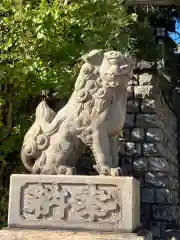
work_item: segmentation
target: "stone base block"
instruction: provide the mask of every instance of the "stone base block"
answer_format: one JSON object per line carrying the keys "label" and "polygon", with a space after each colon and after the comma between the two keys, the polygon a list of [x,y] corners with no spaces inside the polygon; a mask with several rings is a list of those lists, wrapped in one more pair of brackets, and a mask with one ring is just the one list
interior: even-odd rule
{"label": "stone base block", "polygon": [[146,234],[142,236],[138,236],[137,234],[127,234],[129,233],[123,234],[104,233],[100,232],[79,232],[59,231],[48,231],[36,230],[38,231],[32,230],[17,230],[9,229],[7,230],[1,230],[0,233],[0,239],[3,240],[152,240],[152,238],[151,233],[146,232]]}
{"label": "stone base block", "polygon": [[73,176],[51,175],[11,175],[9,207],[8,224],[10,228],[53,229],[78,230],[113,231],[130,233],[140,225],[140,186],[139,181],[131,177],[87,176]]}

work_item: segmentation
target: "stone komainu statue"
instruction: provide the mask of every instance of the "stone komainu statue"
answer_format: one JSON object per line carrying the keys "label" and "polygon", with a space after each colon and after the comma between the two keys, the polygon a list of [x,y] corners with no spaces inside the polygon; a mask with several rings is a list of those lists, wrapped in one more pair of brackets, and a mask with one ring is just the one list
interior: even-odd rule
{"label": "stone komainu statue", "polygon": [[116,51],[111,51],[103,53],[102,50],[94,50],[83,57],[84,63],[81,69],[75,85],[74,91],[66,105],[56,113],[47,105],[46,101],[42,101],[38,106],[36,110],[36,117],[34,123],[25,136],[22,148],[21,155],[22,160],[26,168],[34,174],[73,174],[74,167],[78,165],[78,159],[84,151],[86,146],[89,146],[93,153],[96,161],[95,167],[99,174],[106,175],[118,175],[118,158],[117,137],[122,129],[124,124],[126,111],[127,95],[127,89],[128,81],[132,78],[133,70],[133,64],[131,59]]}

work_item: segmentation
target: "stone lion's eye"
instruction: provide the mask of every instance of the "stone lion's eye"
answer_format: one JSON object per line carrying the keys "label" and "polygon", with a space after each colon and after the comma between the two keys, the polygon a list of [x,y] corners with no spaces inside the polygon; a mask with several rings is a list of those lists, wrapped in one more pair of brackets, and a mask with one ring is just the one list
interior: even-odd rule
{"label": "stone lion's eye", "polygon": [[90,72],[89,69],[84,69],[84,73],[87,74]]}

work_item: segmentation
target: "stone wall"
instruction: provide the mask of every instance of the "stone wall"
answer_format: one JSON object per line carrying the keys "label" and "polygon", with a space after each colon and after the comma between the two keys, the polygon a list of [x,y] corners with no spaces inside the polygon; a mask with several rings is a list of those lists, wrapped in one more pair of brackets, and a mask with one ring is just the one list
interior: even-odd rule
{"label": "stone wall", "polygon": [[129,94],[126,121],[122,135],[119,139],[120,143],[120,147],[119,152],[121,164],[124,165],[125,171],[127,175],[132,175],[140,180],[141,184],[141,221],[144,226],[152,231],[154,239],[163,239],[164,237],[165,229],[170,227],[179,220],[180,213],[178,205],[178,194],[179,186],[178,173],[179,169],[178,164],[177,139],[177,126],[176,119],[166,103],[160,89],[159,83],[161,80],[161,76],[155,70],[145,69],[141,69],[134,77],[132,81],[129,83],[128,90]]}

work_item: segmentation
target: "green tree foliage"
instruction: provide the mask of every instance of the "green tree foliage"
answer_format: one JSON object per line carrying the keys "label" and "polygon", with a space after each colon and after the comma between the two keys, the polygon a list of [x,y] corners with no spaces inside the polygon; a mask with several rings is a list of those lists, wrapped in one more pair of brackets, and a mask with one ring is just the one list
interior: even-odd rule
{"label": "green tree foliage", "polygon": [[[70,4],[60,4],[60,0],[1,0],[0,7],[0,165],[1,187],[7,186],[7,182],[2,179],[4,175],[9,179],[9,173],[18,172],[21,168],[19,156],[15,154],[20,152],[22,140],[27,129],[34,119],[32,113],[34,110],[31,106],[35,97],[38,96],[41,90],[50,88],[59,92],[60,97],[64,97],[68,96],[72,89],[79,67],[79,58],[85,53],[94,48],[111,49],[118,49],[122,51],[133,51],[133,39],[129,37],[129,34],[122,31],[125,28],[134,23],[134,15],[127,15],[125,9],[122,5],[120,0],[78,0],[74,1]],[[0,213],[2,208],[2,204],[0,204]]]}
{"label": "green tree foliage", "polygon": [[[136,23],[131,30],[131,34],[136,40],[135,44],[136,50],[136,58],[154,62],[164,57],[168,60],[172,57],[174,57],[174,53],[176,46],[175,42],[170,39],[168,32],[175,32],[175,18],[179,18],[179,8],[175,9],[173,6],[168,7],[162,6],[161,7],[157,6],[153,6],[147,5],[149,6],[137,6],[129,8],[130,12],[133,12],[137,14],[137,19]],[[160,39],[157,36],[157,27],[166,28],[165,35],[161,40],[165,43],[164,50],[164,54],[162,51],[162,45],[158,44]],[[167,67],[172,68],[168,65]]]}

